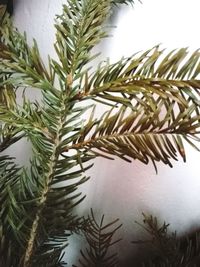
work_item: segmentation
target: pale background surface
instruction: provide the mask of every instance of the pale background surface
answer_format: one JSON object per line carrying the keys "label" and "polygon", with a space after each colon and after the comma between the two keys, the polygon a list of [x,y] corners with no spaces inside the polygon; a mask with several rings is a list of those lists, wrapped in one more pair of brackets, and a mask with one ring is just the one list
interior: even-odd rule
{"label": "pale background surface", "polygon": [[[172,229],[178,229],[179,233],[190,230],[193,227],[200,225],[200,211],[199,207],[200,201],[200,154],[187,146],[187,163],[185,164],[181,161],[173,163],[175,168],[171,169],[161,164],[158,167],[158,175],[156,175],[152,165],[146,166],[138,162],[133,162],[132,165],[117,159],[115,162],[99,159],[95,161],[95,167],[90,171],[91,179],[82,189],[87,195],[86,199],[77,210],[81,214],[88,213],[91,207],[100,214],[105,213],[106,216],[113,219],[119,216],[124,225],[123,229],[121,233],[125,240],[121,245],[120,250],[124,256],[128,253],[126,245],[132,240],[137,237],[137,231],[138,227],[134,224],[134,220],[141,220],[141,212],[148,212],[153,214],[170,223]],[[100,59],[110,56],[111,60],[115,61],[119,59],[123,56],[128,56],[138,51],[150,48],[160,43],[162,48],[175,49],[173,48],[188,47],[191,51],[200,47],[199,26],[199,15],[200,5],[199,0],[143,0],[143,5],[137,3],[133,8],[125,6],[116,11],[110,23],[117,26],[112,32],[113,37],[104,41],[95,50],[101,51],[102,55]],[[53,23],[54,14],[61,12],[61,4],[67,0],[16,0],[15,13],[14,17],[15,23],[21,31],[26,31],[30,41],[32,37],[37,39],[44,61],[47,55],[55,56],[53,49],[54,34]],[[21,145],[15,148],[19,161],[26,159],[30,150]],[[77,248],[76,250],[69,248],[71,257],[76,258]]]}

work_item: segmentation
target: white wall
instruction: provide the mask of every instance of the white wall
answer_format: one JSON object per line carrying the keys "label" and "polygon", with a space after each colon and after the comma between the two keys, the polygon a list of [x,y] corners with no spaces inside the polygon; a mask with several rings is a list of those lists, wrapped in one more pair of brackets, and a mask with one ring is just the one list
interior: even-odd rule
{"label": "white wall", "polygon": [[[187,163],[185,164],[181,161],[175,162],[173,170],[160,164],[158,170],[158,175],[156,175],[153,166],[145,166],[138,162],[128,164],[119,160],[112,162],[101,159],[96,160],[94,169],[90,171],[91,179],[87,184],[83,186],[83,191],[87,193],[87,198],[78,210],[81,214],[87,213],[91,206],[95,210],[101,213],[105,213],[109,218],[114,218],[119,217],[124,224],[124,236],[128,242],[134,239],[137,235],[137,227],[134,223],[134,220],[140,220],[142,211],[151,213],[170,223],[173,229],[178,229],[180,232],[189,230],[192,227],[200,225],[200,211],[199,207],[200,201],[200,154],[187,146]],[[103,41],[96,50],[100,50],[102,53],[101,59],[110,56],[112,61],[120,59],[123,55],[127,56],[141,50],[148,49],[161,42],[163,48],[171,48],[188,47],[192,50],[200,47],[199,28],[199,15],[200,5],[199,0],[143,0],[143,5],[138,3],[133,8],[125,6],[115,12],[114,16],[111,20],[112,24],[117,25],[117,28],[112,30],[113,38]],[[15,6],[15,22],[21,31],[26,30],[29,38],[33,37],[37,39],[44,59],[48,54],[55,56],[52,44],[54,39],[53,18],[56,13],[60,12],[61,8],[61,3],[66,0],[17,0]],[[126,255],[127,246],[122,243],[121,248],[121,252]],[[135,231],[131,236],[130,231]]]}

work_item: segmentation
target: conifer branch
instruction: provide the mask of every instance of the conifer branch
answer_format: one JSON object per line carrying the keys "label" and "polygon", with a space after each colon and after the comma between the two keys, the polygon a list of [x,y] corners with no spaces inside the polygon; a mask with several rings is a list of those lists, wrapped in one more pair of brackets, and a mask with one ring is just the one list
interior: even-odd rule
{"label": "conifer branch", "polygon": [[169,224],[165,223],[160,223],[156,217],[150,216],[143,214],[144,219],[143,224],[135,222],[140,226],[147,232],[151,239],[145,240],[139,240],[131,242],[138,245],[150,243],[153,248],[153,254],[152,258],[143,262],[143,267],[158,267],[163,266],[167,267],[176,266],[181,266],[186,267],[191,266],[198,266],[199,261],[200,257],[200,253],[199,244],[200,240],[199,229],[195,233],[187,234],[182,237],[178,237],[176,232],[169,232]]}
{"label": "conifer branch", "polygon": [[[35,242],[36,236],[37,238],[39,224],[40,222],[40,218],[47,199],[47,195],[50,189],[50,185],[54,176],[54,172],[55,164],[58,160],[58,151],[57,151],[60,144],[60,136],[57,134],[54,141],[52,155],[50,159],[48,164],[49,164],[48,168],[49,170],[44,180],[45,180],[45,185],[41,194],[39,203],[38,204],[38,209],[34,219],[30,233],[30,236],[27,243],[27,248],[26,248],[24,260],[23,265],[24,267],[28,267],[31,266],[31,259],[34,252]],[[59,120],[58,124],[57,133],[58,133],[59,133],[63,126],[63,122]]]}
{"label": "conifer branch", "polygon": [[57,28],[57,41],[55,45],[55,48],[60,60],[62,66],[56,64],[62,72],[72,76],[72,80],[74,80],[78,77],[80,77],[80,72],[83,67],[94,57],[90,55],[91,49],[103,38],[107,36],[106,32],[103,28],[103,24],[108,17],[110,13],[111,9],[111,0],[105,0],[99,1],[95,0],[75,1],[68,1],[68,5],[63,5],[63,14],[57,17],[56,30]]}
{"label": "conifer branch", "polygon": [[[58,240],[55,248],[52,253],[57,253],[62,251],[63,237],[68,226],[75,219],[71,215],[71,209],[77,204],[85,198],[79,195],[74,193],[79,185],[89,179],[81,174],[91,166],[83,167],[84,162],[92,158],[83,155],[85,154],[80,153],[70,157],[66,155],[61,155],[63,146],[75,138],[76,128],[80,123],[68,120],[67,117],[72,114],[80,114],[84,109],[73,109],[74,102],[69,105],[67,104],[68,96],[63,93],[57,99],[53,98],[57,105],[52,109],[50,105],[40,109],[37,119],[41,119],[47,123],[49,134],[39,132],[33,127],[25,128],[26,134],[32,143],[36,161],[32,161],[32,175],[36,175],[36,179],[39,186],[38,198],[36,200],[37,209],[34,215],[27,239],[27,243],[22,266],[31,266],[32,262],[36,262],[47,256],[52,245],[47,242],[49,238],[55,236]],[[27,121],[26,125],[30,125],[34,117],[34,113],[28,105],[28,111],[32,111],[26,116]],[[47,105],[51,94],[48,90],[44,95],[44,101]],[[77,179],[74,183],[60,185],[60,183],[68,181],[70,179]],[[80,164],[80,170],[70,171],[72,168]],[[44,242],[48,243],[44,247],[44,252],[37,254],[42,248]],[[42,233],[43,224],[46,228],[44,233]],[[23,121],[23,113],[19,112],[21,115],[21,121]],[[49,208],[51,211],[51,215],[49,215]],[[20,121],[18,114],[18,124]],[[52,215],[55,213],[56,218]],[[49,230],[50,236],[47,235]],[[56,206],[58,210],[55,210]]]}
{"label": "conifer branch", "polygon": [[[96,155],[108,157],[108,155],[112,155],[117,156],[125,160],[130,161],[130,158],[137,159],[146,164],[148,163],[150,158],[155,165],[155,161],[160,161],[172,167],[171,159],[177,160],[177,151],[185,161],[186,158],[183,140],[186,141],[198,150],[199,149],[192,140],[193,138],[199,141],[198,135],[199,131],[200,121],[199,109],[196,105],[192,104],[187,107],[177,106],[168,99],[167,102],[160,97],[153,102],[148,103],[148,99],[144,98],[138,101],[138,103],[132,109],[122,106],[117,112],[112,108],[110,112],[106,112],[99,120],[95,119],[91,116],[88,122],[82,130],[78,139],[71,146],[64,148],[67,150],[71,149],[84,150],[94,153]],[[174,112],[175,105],[178,112]]]}
{"label": "conifer branch", "polygon": [[5,125],[0,127],[0,152],[2,152],[8,148],[10,146],[18,141],[23,137],[24,137],[24,134],[20,133],[19,129],[16,128],[10,125]]}
{"label": "conifer branch", "polygon": [[[104,25],[112,10],[112,5],[134,3],[134,0],[82,0],[69,0],[67,5],[63,5],[63,14],[57,17],[56,26],[56,41],[55,48],[60,62],[49,58],[49,67],[44,66],[36,41],[30,47],[25,36],[21,34],[13,26],[8,16],[4,16],[0,30],[0,102],[1,138],[0,151],[4,150],[22,137],[26,137],[32,144],[33,155],[30,161],[30,168],[20,170],[9,157],[0,157],[0,203],[2,207],[0,214],[0,263],[10,266],[62,266],[62,251],[67,245],[69,235],[81,227],[79,218],[73,215],[73,207],[85,199],[76,189],[89,178],[84,173],[93,165],[87,163],[97,156],[111,157],[116,156],[126,160],[137,159],[145,163],[160,161],[172,166],[171,159],[177,160],[178,152],[185,161],[184,140],[199,150],[194,141],[199,141],[200,112],[199,89],[200,54],[197,50],[189,57],[186,49],[172,51],[165,56],[158,46],[149,50],[113,64],[106,64],[90,75],[87,64],[96,57],[91,54],[91,49],[103,38],[107,36]],[[90,247],[86,254],[82,253],[83,259],[80,263],[85,267],[88,262],[94,265],[100,261],[106,266],[116,266],[116,256],[107,257],[107,249],[112,245],[111,238],[118,228],[101,235],[113,223],[103,226],[103,219],[98,225],[92,213],[88,227],[84,232]],[[99,118],[95,118],[94,108],[85,126],[81,117],[89,108],[79,105],[84,99],[92,99],[113,106]],[[29,86],[41,89],[42,97],[40,104],[28,100],[24,93],[24,102],[20,107],[15,98],[15,92],[21,86]]]}
{"label": "conifer branch", "polygon": [[137,54],[127,59],[123,59],[116,63],[107,65],[102,67],[100,65],[99,69],[86,79],[82,81],[83,87],[82,91],[86,93],[86,98],[91,98],[96,101],[100,98],[104,104],[108,104],[111,102],[120,103],[127,106],[131,106],[131,100],[135,98],[142,93],[143,95],[151,97],[161,96],[165,99],[169,98],[185,105],[187,105],[187,101],[191,101],[195,102],[199,105],[200,80],[198,80],[200,68],[200,54],[199,50],[196,51],[187,58],[188,54],[187,48],[169,52],[166,56],[164,56],[158,45],[155,48],[148,50],[141,54]]}
{"label": "conifer branch", "polygon": [[[118,264],[118,257],[117,253],[110,253],[110,248],[122,239],[113,240],[114,236],[122,225],[117,225],[118,219],[111,222],[107,224],[104,223],[104,215],[101,219],[99,224],[96,219],[92,210],[91,211],[91,215],[88,216],[87,222],[84,231],[85,238],[89,248],[86,248],[86,252],[81,249],[81,259],[79,259],[80,266],[87,267],[94,267],[98,266],[105,267],[116,267]],[[78,267],[74,265],[73,265],[73,267]]]}
{"label": "conifer branch", "polygon": [[0,80],[0,86],[8,85],[17,86],[25,86],[23,87],[31,86],[31,87],[45,90],[50,89],[56,91],[54,87],[54,78],[51,73],[51,70],[47,70],[42,60],[37,46],[37,42],[33,39],[33,45],[31,48],[28,44],[27,38],[25,34],[23,35],[14,27],[11,21],[8,16],[6,16],[0,29],[0,68],[1,76],[3,76],[3,80]]}

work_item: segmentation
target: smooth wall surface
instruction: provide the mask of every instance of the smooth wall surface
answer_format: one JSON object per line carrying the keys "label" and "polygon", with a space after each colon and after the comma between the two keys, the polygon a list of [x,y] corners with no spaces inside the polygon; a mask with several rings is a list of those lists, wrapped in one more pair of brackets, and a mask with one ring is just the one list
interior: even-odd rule
{"label": "smooth wall surface", "polygon": [[[172,169],[159,163],[157,176],[152,165],[147,166],[136,161],[131,164],[118,160],[110,162],[104,159],[99,159],[95,161],[95,167],[89,173],[91,177],[90,181],[82,187],[82,191],[88,195],[85,202],[80,205],[77,211],[81,214],[88,214],[90,207],[100,214],[104,213],[109,218],[113,219],[117,217],[120,218],[124,225],[121,235],[124,237],[120,250],[124,257],[127,253],[126,244],[137,237],[138,227],[133,221],[142,219],[141,212],[146,212],[157,216],[171,224],[171,229],[178,229],[179,233],[190,230],[193,227],[200,226],[200,211],[199,207],[200,201],[200,154],[192,149],[187,145],[187,162],[185,165],[181,160],[178,162],[174,162],[174,168]],[[199,15],[200,5],[199,0],[144,0],[142,5],[138,3],[133,8],[125,6],[117,9],[109,23],[118,27],[111,30],[112,38],[103,41],[95,50],[103,52],[99,60],[110,56],[111,61],[116,61],[122,57],[131,55],[138,51],[148,49],[160,43],[162,48],[172,49],[183,47],[188,47],[192,51],[200,47],[199,28]],[[16,0],[14,17],[15,23],[21,31],[26,31],[30,41],[32,37],[37,39],[43,57],[45,62],[48,54],[54,57],[56,56],[53,49],[54,33],[53,23],[55,14],[61,12],[61,4],[67,2],[64,0]],[[71,256],[76,258],[76,252],[69,248],[71,252]],[[24,152],[18,151],[18,157]]]}

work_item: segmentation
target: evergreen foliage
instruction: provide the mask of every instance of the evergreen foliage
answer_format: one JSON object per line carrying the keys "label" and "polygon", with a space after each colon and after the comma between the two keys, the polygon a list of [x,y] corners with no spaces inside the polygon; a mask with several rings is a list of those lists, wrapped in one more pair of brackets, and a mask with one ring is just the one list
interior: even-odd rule
{"label": "evergreen foliage", "polygon": [[190,234],[180,238],[177,237],[176,232],[170,234],[168,231],[169,224],[164,223],[162,224],[158,222],[157,218],[143,214],[144,217],[143,224],[137,223],[150,235],[151,239],[149,240],[143,240],[133,241],[134,244],[140,244],[151,243],[154,248],[154,254],[151,260],[143,264],[143,266],[148,267],[173,267],[178,266],[191,267],[195,267],[199,266],[200,262],[200,249],[199,245],[200,239],[199,231]]}
{"label": "evergreen foliage", "polygon": [[[86,253],[81,250],[82,259],[79,260],[80,266],[86,267],[89,266],[93,267],[100,266],[109,267],[113,267],[117,266],[119,261],[118,260],[117,253],[116,253],[109,255],[109,248],[121,240],[118,240],[120,239],[113,241],[113,237],[115,233],[122,225],[113,226],[118,222],[118,219],[109,223],[105,225],[104,222],[104,217],[103,215],[99,223],[97,222],[94,215],[93,211],[91,209],[91,215],[89,216],[87,221],[85,225],[84,231],[83,231],[87,242],[90,248],[86,248],[87,253]],[[76,267],[78,266],[73,266]]]}
{"label": "evergreen foliage", "polygon": [[[65,266],[63,251],[68,244],[68,237],[74,233],[83,234],[88,244],[88,248],[81,250],[80,266],[90,266],[113,267],[118,265],[117,255],[110,253],[110,247],[118,241],[113,241],[113,236],[120,227],[117,220],[105,225],[103,216],[99,224],[92,211],[88,219],[80,218],[74,214],[74,207],[84,200],[78,188],[89,179],[87,172],[93,165],[93,159],[100,157],[111,159],[118,157],[127,161],[138,160],[146,164],[151,161],[155,167],[159,160],[172,167],[173,160],[178,160],[179,155],[186,161],[184,142],[188,143],[198,150],[200,118],[200,81],[198,77],[200,69],[200,54],[198,50],[191,54],[184,48],[166,53],[158,46],[146,51],[121,60],[113,64],[103,63],[95,70],[89,67],[96,55],[91,54],[92,48],[108,35],[106,28],[106,22],[112,12],[113,5],[126,4],[134,4],[133,0],[69,0],[63,7],[63,13],[56,18],[56,38],[55,49],[59,60],[48,58],[48,67],[43,62],[36,41],[29,45],[25,34],[21,34],[12,24],[11,20],[5,12],[5,7],[1,8],[0,47],[0,151],[5,153],[0,156],[0,267],[22,267]],[[144,266],[198,266],[199,248],[198,242],[199,237],[180,240],[174,235],[167,235],[167,224],[160,226],[155,218],[145,216],[145,228],[153,236],[153,243],[159,250],[158,256]],[[15,159],[6,155],[8,148],[21,139],[25,138],[32,144],[32,154],[29,167],[20,167],[15,164]],[[40,103],[27,98],[26,91],[28,87],[41,91],[42,98]],[[99,119],[95,113],[95,107],[98,102],[106,106],[107,110]],[[16,91],[20,88],[24,88],[22,105],[16,102]],[[82,117],[89,109],[92,113],[86,123]],[[94,101],[92,106],[87,106],[86,100]]]}

